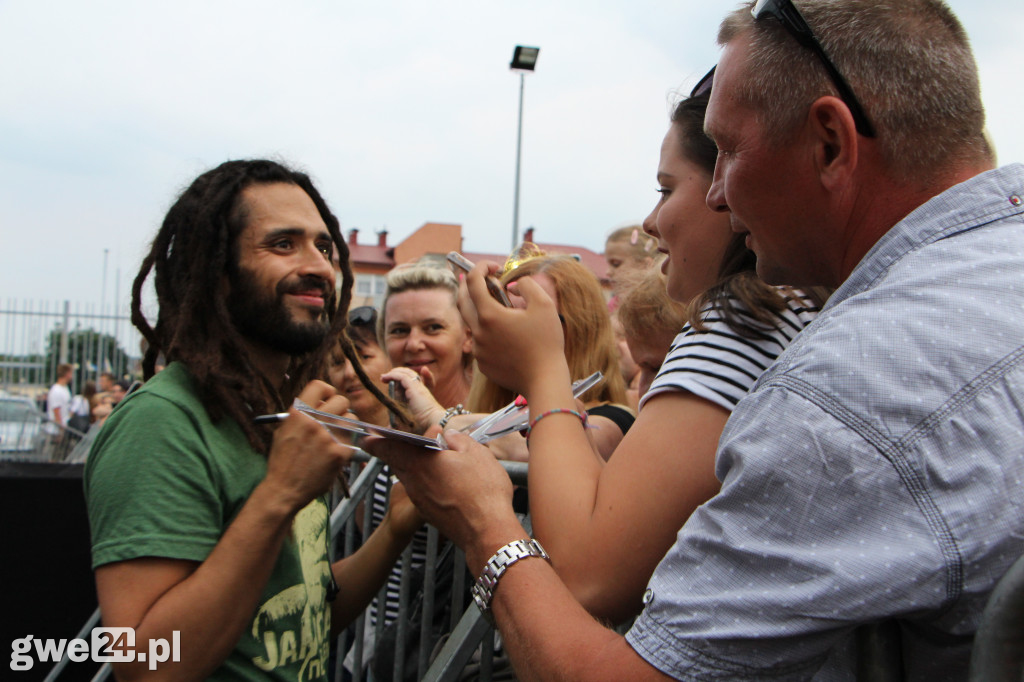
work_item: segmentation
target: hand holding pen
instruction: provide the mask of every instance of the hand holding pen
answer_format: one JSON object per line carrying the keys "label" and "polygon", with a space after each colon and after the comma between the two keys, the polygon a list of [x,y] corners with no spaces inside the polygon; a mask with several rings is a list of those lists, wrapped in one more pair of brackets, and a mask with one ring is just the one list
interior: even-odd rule
{"label": "hand holding pen", "polygon": [[[288,412],[257,417],[258,422],[279,421],[281,426],[275,429],[267,461],[267,473],[261,485],[266,485],[297,511],[316,497],[328,491],[337,479],[344,480],[344,470],[350,460],[352,447],[339,443],[319,421],[301,413],[293,406]],[[344,396],[338,395],[330,385],[320,381],[313,381],[305,387],[298,399],[326,414],[341,415],[348,411],[348,401]]]}

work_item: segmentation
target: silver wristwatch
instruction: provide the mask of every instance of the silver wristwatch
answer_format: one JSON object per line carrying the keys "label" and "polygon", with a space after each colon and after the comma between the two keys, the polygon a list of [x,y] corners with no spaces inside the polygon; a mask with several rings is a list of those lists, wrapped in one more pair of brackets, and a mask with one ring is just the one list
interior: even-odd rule
{"label": "silver wristwatch", "polygon": [[537,557],[550,560],[548,554],[536,539],[524,539],[510,542],[502,547],[490,558],[485,566],[481,575],[470,590],[474,600],[484,616],[493,624],[493,617],[490,610],[490,604],[495,589],[499,580],[509,566],[524,558]]}

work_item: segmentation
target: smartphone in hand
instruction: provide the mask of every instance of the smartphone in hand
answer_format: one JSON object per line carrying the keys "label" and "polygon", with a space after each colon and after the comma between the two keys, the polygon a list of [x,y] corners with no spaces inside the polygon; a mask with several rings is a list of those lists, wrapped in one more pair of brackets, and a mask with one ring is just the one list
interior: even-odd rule
{"label": "smartphone in hand", "polygon": [[[493,298],[506,307],[513,307],[507,293],[496,278],[490,275],[486,277],[486,284],[489,291]],[[474,267],[473,263],[456,251],[448,252],[447,259],[453,270],[457,274],[460,272],[467,274]]]}

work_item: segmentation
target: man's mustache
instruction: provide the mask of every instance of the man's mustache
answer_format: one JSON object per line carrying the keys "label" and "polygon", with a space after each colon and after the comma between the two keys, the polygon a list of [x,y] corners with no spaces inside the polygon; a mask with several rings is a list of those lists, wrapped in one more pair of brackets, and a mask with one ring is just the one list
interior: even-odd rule
{"label": "man's mustache", "polygon": [[319,277],[310,275],[300,277],[296,280],[292,281],[284,281],[278,284],[277,291],[278,295],[307,293],[311,291],[316,291],[322,294],[326,300],[333,291],[333,287],[331,283]]}

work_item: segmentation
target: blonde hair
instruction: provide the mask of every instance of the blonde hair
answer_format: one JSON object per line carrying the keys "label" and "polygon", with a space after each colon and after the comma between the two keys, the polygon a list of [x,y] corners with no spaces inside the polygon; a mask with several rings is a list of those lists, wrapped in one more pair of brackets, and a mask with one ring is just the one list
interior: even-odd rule
{"label": "blonde hair", "polygon": [[386,292],[378,313],[376,330],[378,342],[381,348],[386,348],[386,339],[385,335],[387,304],[390,298],[394,295],[408,291],[436,289],[447,290],[451,295],[453,307],[457,305],[458,283],[453,273],[445,267],[416,262],[399,265],[389,271],[386,277]]}
{"label": "blonde hair", "polygon": [[[583,379],[597,371],[603,372],[604,381],[580,397],[586,403],[597,401],[626,404],[626,387],[619,368],[617,349],[607,308],[599,282],[592,272],[571,256],[543,256],[524,261],[518,267],[502,276],[503,285],[528,275],[547,274],[554,283],[565,334],[565,357],[573,380]],[[473,381],[468,404],[473,411],[492,412],[506,405],[516,397],[514,393],[497,385],[478,372]]]}
{"label": "blonde hair", "polygon": [[645,233],[641,225],[630,225],[613,230],[606,239],[605,248],[612,243],[619,243],[625,245],[629,256],[637,262],[641,262],[648,258],[654,258],[658,255],[657,249],[657,240]]}
{"label": "blonde hair", "polygon": [[629,278],[619,298],[620,302],[616,312],[626,338],[639,338],[663,332],[679,333],[688,321],[689,313],[689,305],[675,301],[668,296],[665,276],[658,270],[649,270]]}

